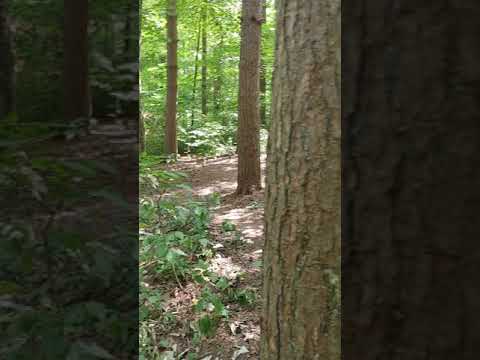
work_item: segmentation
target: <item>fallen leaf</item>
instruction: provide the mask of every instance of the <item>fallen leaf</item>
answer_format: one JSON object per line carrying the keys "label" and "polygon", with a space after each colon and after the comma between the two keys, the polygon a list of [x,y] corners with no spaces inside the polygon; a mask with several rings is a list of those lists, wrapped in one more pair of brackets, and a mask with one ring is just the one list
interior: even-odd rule
{"label": "fallen leaf", "polygon": [[239,350],[235,351],[232,357],[232,360],[236,360],[240,355],[245,354],[249,352],[248,350],[245,346],[241,346]]}

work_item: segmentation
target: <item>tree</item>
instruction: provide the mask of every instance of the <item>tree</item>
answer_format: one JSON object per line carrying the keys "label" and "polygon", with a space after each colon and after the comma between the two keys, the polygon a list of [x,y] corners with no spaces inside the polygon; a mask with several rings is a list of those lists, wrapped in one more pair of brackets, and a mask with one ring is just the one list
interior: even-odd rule
{"label": "tree", "polygon": [[192,96],[191,122],[191,126],[193,129],[195,117],[195,108],[196,92],[197,86],[198,68],[198,64],[200,48],[200,39],[202,31],[202,23],[200,22],[198,27],[196,45],[195,57],[194,68],[193,87]]}
{"label": "tree", "polygon": [[167,64],[167,90],[165,136],[165,147],[166,153],[176,155],[177,153],[177,127],[176,123],[177,109],[177,75],[178,71],[177,56],[177,45],[178,41],[177,36],[177,23],[176,0],[168,0],[167,19],[167,41],[168,45]]}
{"label": "tree", "polygon": [[375,2],[375,6],[365,6],[362,2],[350,1],[348,5],[342,4],[342,172],[344,176],[342,194],[342,354],[345,359],[477,359],[479,351],[478,297],[480,286],[477,275],[480,271],[478,209],[480,198],[480,172],[478,164],[480,126],[478,120],[478,86],[480,75],[475,59],[480,57],[477,34],[480,30],[478,2],[436,2],[421,10],[412,3]]}
{"label": "tree", "polygon": [[267,107],[266,98],[267,83],[266,78],[266,67],[264,62],[261,58],[260,67],[260,114],[261,124],[264,126],[268,125],[267,124],[266,111]]}
{"label": "tree", "polygon": [[[263,58],[263,54],[261,52],[260,59],[260,85],[259,83],[260,89],[260,114],[261,124],[266,127],[267,123],[266,112],[267,106],[266,92],[267,88],[267,76],[266,71],[267,71],[265,62]],[[262,0],[262,6],[263,16],[266,20],[267,14],[267,0]],[[262,46],[263,51],[264,46]]]}
{"label": "tree", "polygon": [[0,93],[0,120],[4,119],[7,116],[14,111],[14,67],[13,50],[11,44],[11,34],[9,26],[9,21],[7,11],[7,1],[0,1],[0,54],[2,54],[0,58],[0,82],[2,85],[2,89]]}
{"label": "tree", "polygon": [[259,85],[260,63],[261,25],[264,21],[262,1],[256,0],[242,0],[242,14],[239,77],[239,115],[237,139],[238,165],[238,184],[236,193],[240,195],[251,193],[252,190],[261,188],[260,147],[260,132]]}
{"label": "tree", "polygon": [[65,117],[67,121],[74,120],[78,118],[88,118],[91,114],[91,105],[89,83],[89,72],[88,59],[89,55],[88,46],[88,0],[64,0],[64,87],[65,91],[64,104]]}
{"label": "tree", "polygon": [[202,91],[201,95],[202,105],[202,115],[206,116],[208,112],[207,104],[208,100],[208,95],[207,72],[207,54],[208,50],[207,47],[208,43],[207,30],[208,22],[207,5],[208,5],[207,1],[204,1],[202,13],[202,79],[201,77],[202,83]]}
{"label": "tree", "polygon": [[268,148],[265,226],[264,271],[264,307],[262,325],[261,360],[283,360],[306,359],[340,360],[340,236],[341,192],[340,141],[341,136],[340,100],[340,0],[278,0],[277,5],[277,42],[272,101],[272,122]]}

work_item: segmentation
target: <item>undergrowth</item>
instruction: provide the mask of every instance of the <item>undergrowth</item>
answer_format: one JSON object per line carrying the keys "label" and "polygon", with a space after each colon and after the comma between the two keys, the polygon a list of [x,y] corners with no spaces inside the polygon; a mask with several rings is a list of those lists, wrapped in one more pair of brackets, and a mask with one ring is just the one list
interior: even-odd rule
{"label": "undergrowth", "polygon": [[[216,194],[197,200],[190,195],[176,196],[166,191],[178,188],[189,188],[185,183],[185,175],[165,170],[153,165],[151,157],[141,167],[141,181],[143,185],[140,204],[140,355],[140,359],[176,359],[179,355],[179,349],[165,336],[181,326],[183,334],[194,349],[204,338],[213,337],[221,324],[229,321],[228,304],[235,303],[242,306],[252,306],[255,301],[255,295],[252,291],[237,289],[234,280],[219,276],[210,270],[210,263],[216,253],[209,230],[211,209],[219,205],[220,197]],[[165,306],[175,290],[183,289],[192,284],[199,290],[199,294],[192,303],[192,310],[195,315],[195,320],[187,321],[180,319]],[[185,359],[196,360],[198,355],[193,351],[183,354]],[[233,224],[223,224],[223,232],[236,232]]]}

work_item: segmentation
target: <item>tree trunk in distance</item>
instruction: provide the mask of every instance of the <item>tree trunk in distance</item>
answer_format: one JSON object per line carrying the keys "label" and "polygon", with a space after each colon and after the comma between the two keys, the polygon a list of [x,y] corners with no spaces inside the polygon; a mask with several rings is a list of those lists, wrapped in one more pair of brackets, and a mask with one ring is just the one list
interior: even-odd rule
{"label": "tree trunk in distance", "polygon": [[266,79],[266,67],[264,62],[262,58],[260,61],[260,112],[261,124],[266,127],[267,123],[266,118],[266,111],[267,107],[266,100],[266,86],[267,88]]}
{"label": "tree trunk in distance", "polygon": [[[222,94],[221,94],[223,82],[223,66],[222,59],[217,56],[218,62],[216,65],[217,67],[217,72],[214,84],[213,95],[214,106],[215,116],[219,116],[222,109]],[[224,45],[224,36],[222,31],[219,45],[216,50],[222,54],[223,49]],[[221,123],[225,124],[225,120]]]}
{"label": "tree trunk in distance", "polygon": [[65,94],[64,101],[65,117],[68,122],[80,118],[88,118],[91,114],[91,104],[89,84],[89,70],[88,59],[89,55],[88,38],[88,0],[64,0],[64,84]]}
{"label": "tree trunk in distance", "polygon": [[207,3],[205,1],[202,17],[202,96],[201,94],[202,100],[202,115],[206,116],[208,112],[207,101],[208,101],[207,66],[207,34],[207,6],[206,8]]}
{"label": "tree trunk in distance", "polygon": [[277,42],[272,101],[272,119],[268,149],[265,221],[264,276],[264,307],[262,319],[261,360],[340,360],[341,264],[341,167],[340,30],[340,0],[278,0],[277,5]]}
{"label": "tree trunk in distance", "polygon": [[260,132],[259,86],[260,60],[261,32],[261,25],[264,20],[262,13],[262,5],[260,1],[256,0],[242,0],[242,14],[240,60],[239,75],[239,115],[237,135],[238,168],[237,187],[236,194],[241,195],[250,194],[252,190],[261,188],[260,145]]}
{"label": "tree trunk in distance", "polygon": [[196,45],[195,62],[194,69],[193,90],[192,99],[191,120],[191,126],[193,129],[195,118],[195,111],[196,103],[195,105],[196,95],[197,86],[198,68],[198,64],[200,48],[200,39],[202,31],[202,23],[201,21],[198,28]]}
{"label": "tree trunk in distance", "polygon": [[5,119],[10,114],[15,111],[15,102],[14,98],[15,90],[15,81],[14,60],[12,44],[12,38],[8,16],[8,3],[4,0],[0,0],[0,78],[0,84],[2,84],[0,95],[0,120]]}
{"label": "tree trunk in distance", "polygon": [[[261,124],[265,127],[267,127],[267,122],[266,115],[267,111],[266,94],[267,85],[266,72],[266,65],[263,59],[262,52],[260,54],[260,114]],[[262,0],[262,4],[263,16],[266,22],[267,14],[267,0]]]}
{"label": "tree trunk in distance", "polygon": [[168,44],[167,65],[167,88],[165,136],[165,150],[167,154],[176,156],[177,152],[177,128],[176,124],[177,108],[177,75],[178,71],[177,56],[177,45],[178,41],[177,34],[177,23],[176,0],[168,0],[167,27],[167,40]]}

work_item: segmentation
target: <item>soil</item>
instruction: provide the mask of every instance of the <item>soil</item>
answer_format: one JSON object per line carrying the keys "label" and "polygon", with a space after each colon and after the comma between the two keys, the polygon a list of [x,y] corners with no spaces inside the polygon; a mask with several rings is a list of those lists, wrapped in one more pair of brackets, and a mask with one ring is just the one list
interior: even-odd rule
{"label": "soil", "polygon": [[[215,336],[202,342],[200,346],[192,350],[199,354],[198,360],[247,360],[259,358],[260,319],[261,303],[261,263],[263,243],[263,224],[264,190],[258,191],[246,196],[235,196],[237,173],[237,156],[229,156],[209,159],[201,158],[182,158],[171,168],[188,174],[188,180],[191,185],[194,196],[207,196],[216,192],[221,195],[221,204],[213,210],[211,228],[211,232],[217,253],[212,263],[216,271],[224,277],[236,278],[236,288],[252,291],[257,295],[254,305],[249,307],[232,304],[228,305],[229,319],[221,323]],[[197,291],[191,285],[181,289],[176,289],[175,300],[177,309],[180,313],[185,310]],[[222,223],[226,221],[235,224],[236,228],[241,234],[240,240],[228,237],[222,229]],[[262,176],[265,172],[265,156],[261,156]],[[177,338],[183,336],[178,330]],[[189,349],[180,349],[179,354]]]}

